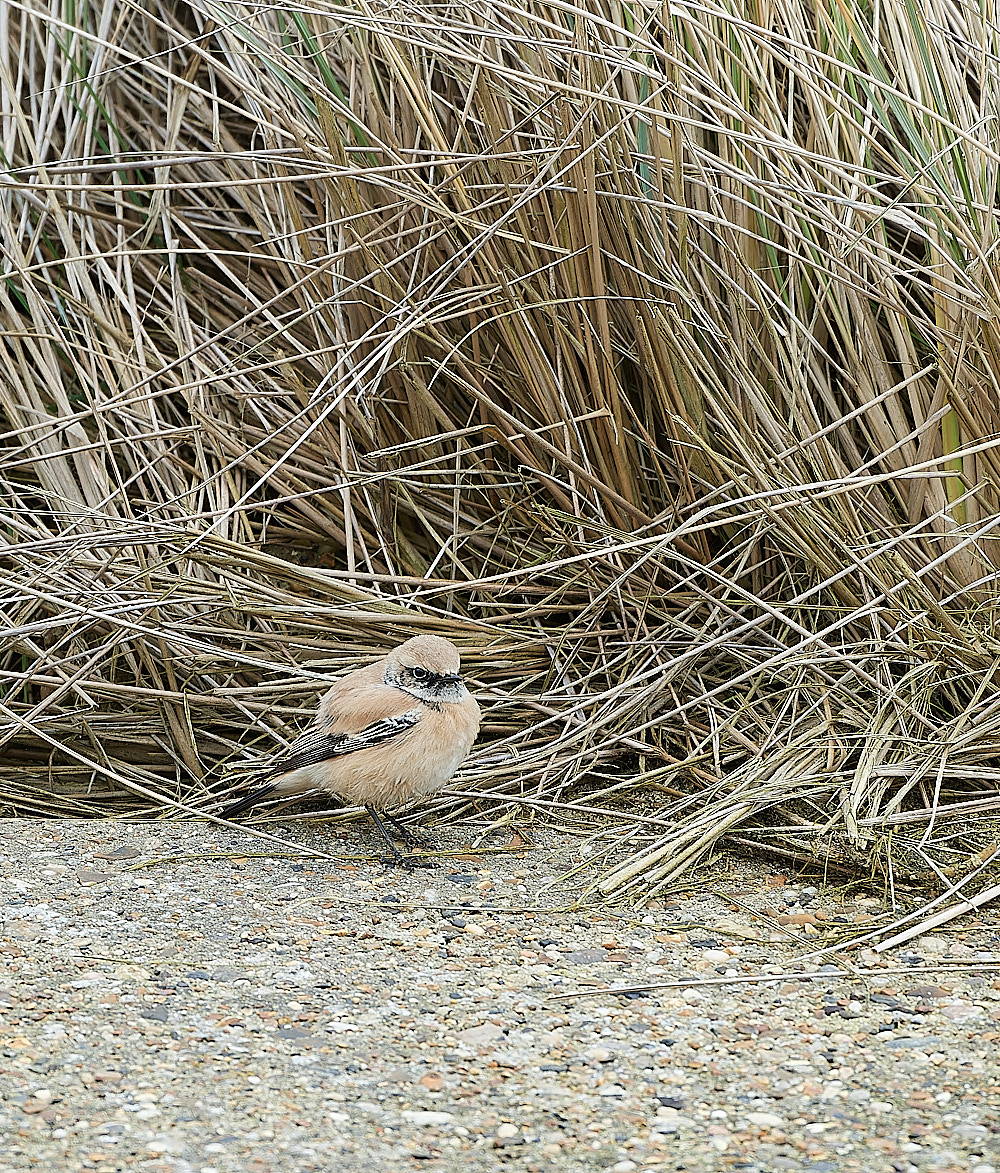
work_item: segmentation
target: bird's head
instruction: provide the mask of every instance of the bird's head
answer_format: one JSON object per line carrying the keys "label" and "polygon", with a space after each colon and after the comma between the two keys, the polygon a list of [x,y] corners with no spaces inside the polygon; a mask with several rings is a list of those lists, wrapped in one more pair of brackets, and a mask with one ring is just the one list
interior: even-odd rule
{"label": "bird's head", "polygon": [[438,636],[422,635],[409,639],[386,657],[384,683],[402,690],[427,703],[456,703],[465,699],[468,694],[460,676],[460,658],[457,648],[448,640]]}

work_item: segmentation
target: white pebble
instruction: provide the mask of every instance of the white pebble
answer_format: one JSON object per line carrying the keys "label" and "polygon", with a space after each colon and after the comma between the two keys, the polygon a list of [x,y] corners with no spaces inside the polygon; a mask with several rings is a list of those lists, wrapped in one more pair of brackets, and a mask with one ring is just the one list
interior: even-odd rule
{"label": "white pebble", "polygon": [[752,1112],[748,1114],[748,1120],[753,1124],[759,1127],[764,1127],[777,1128],[784,1126],[784,1119],[777,1115],[771,1113],[761,1112]]}
{"label": "white pebble", "polygon": [[410,1123],[421,1126],[434,1126],[446,1124],[452,1122],[455,1118],[452,1113],[437,1111],[405,1110],[401,1112],[402,1118]]}

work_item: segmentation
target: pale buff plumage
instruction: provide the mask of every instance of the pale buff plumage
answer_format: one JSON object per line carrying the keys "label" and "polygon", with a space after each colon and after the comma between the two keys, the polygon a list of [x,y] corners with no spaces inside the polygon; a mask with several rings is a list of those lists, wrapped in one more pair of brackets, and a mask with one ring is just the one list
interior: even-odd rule
{"label": "pale buff plumage", "polygon": [[468,754],[479,730],[480,709],[460,678],[458,651],[450,641],[436,636],[417,636],[400,645],[384,658],[337,681],[321,699],[314,724],[286,750],[260,762],[238,766],[268,785],[222,812],[228,818],[267,796],[303,794],[316,791],[330,794],[346,804],[366,806],[384,832],[377,813],[400,807],[444,787]]}

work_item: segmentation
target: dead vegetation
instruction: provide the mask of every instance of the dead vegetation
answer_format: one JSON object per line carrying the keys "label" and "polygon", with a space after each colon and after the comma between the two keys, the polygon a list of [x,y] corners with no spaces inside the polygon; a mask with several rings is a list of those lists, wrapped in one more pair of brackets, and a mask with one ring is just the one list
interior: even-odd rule
{"label": "dead vegetation", "polygon": [[65,12],[28,0],[0,12],[3,170],[0,174],[2,507],[1,786],[6,812],[86,816],[217,811],[220,762],[295,734],[324,681],[421,629],[453,637],[487,712],[484,738],[454,789],[432,804],[439,817],[547,818],[632,849],[630,863],[603,871],[601,893],[642,899],[672,882],[725,836],[796,865],[947,880],[991,839],[983,817],[1000,807],[996,615],[997,441],[997,31],[969,4],[866,8],[787,0],[764,6],[586,2],[441,5],[319,2],[302,8],[88,0]]}

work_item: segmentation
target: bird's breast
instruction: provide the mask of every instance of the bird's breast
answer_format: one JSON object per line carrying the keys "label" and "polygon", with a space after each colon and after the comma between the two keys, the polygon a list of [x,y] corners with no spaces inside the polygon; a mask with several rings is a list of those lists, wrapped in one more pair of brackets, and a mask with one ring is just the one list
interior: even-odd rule
{"label": "bird's breast", "polygon": [[320,785],[347,803],[389,809],[401,806],[434,792],[446,784],[467,756],[478,732],[480,715],[478,704],[470,695],[461,704],[443,704],[436,707],[424,706],[420,720],[412,728],[380,745],[332,759],[312,768]]}

